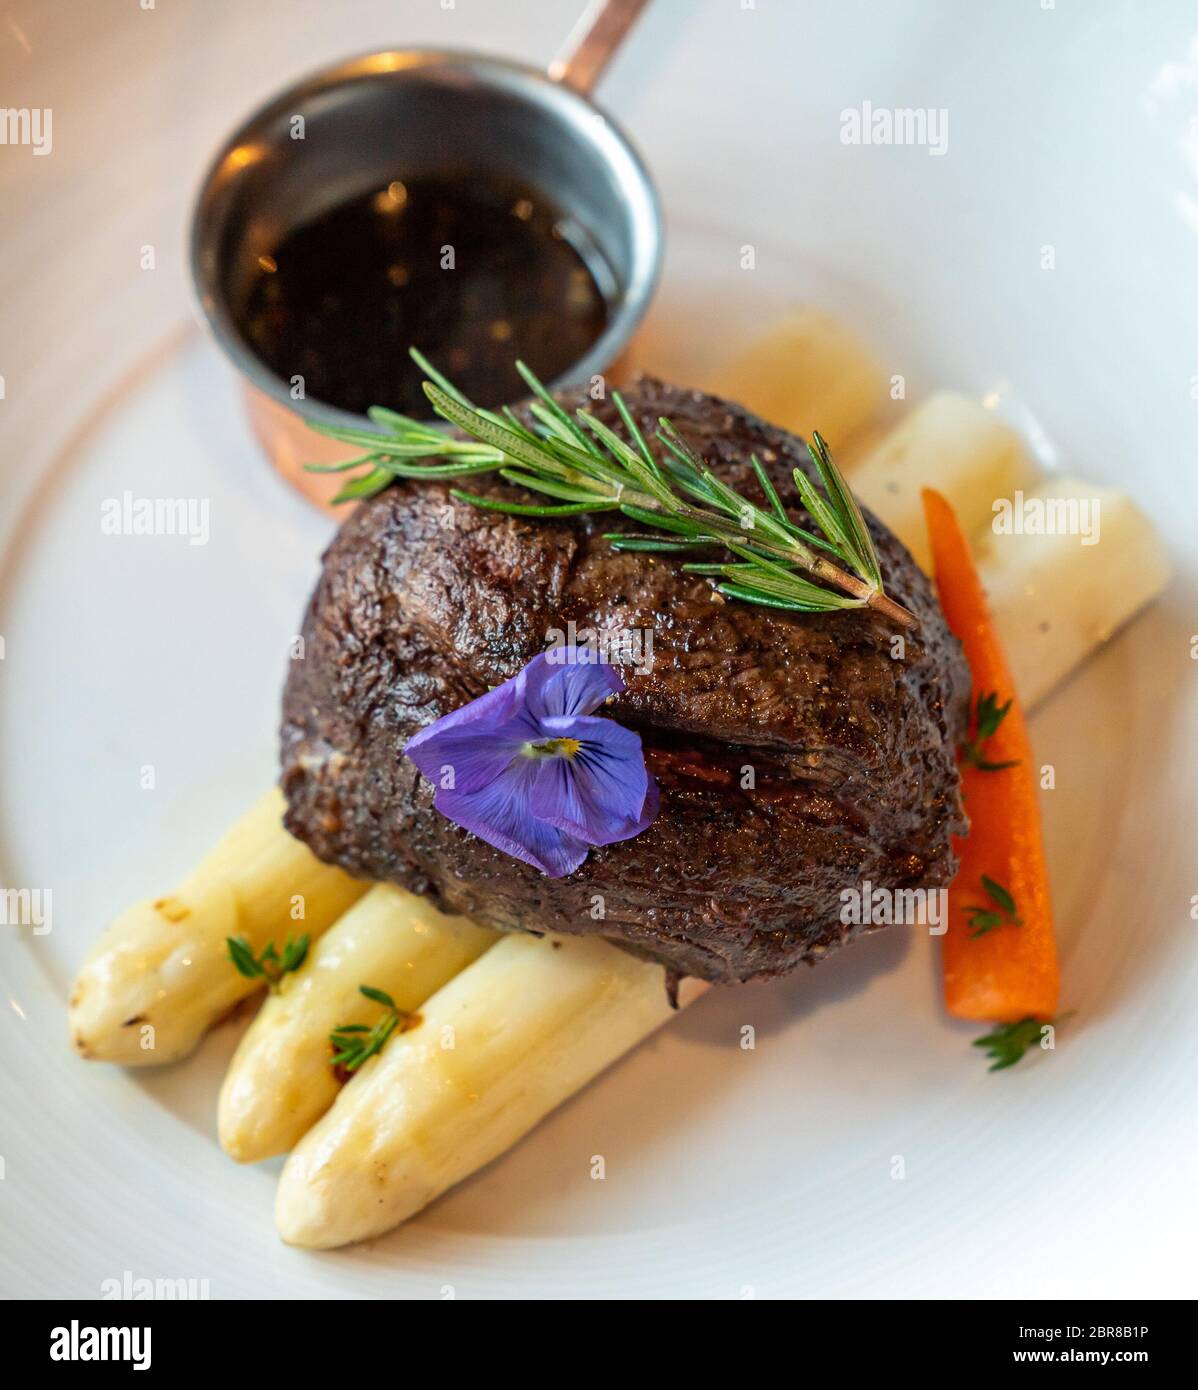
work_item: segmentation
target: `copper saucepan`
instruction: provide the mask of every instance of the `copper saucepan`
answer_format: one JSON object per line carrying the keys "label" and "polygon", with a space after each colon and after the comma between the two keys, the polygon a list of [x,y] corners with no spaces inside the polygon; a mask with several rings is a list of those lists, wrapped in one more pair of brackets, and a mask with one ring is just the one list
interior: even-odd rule
{"label": "copper saucepan", "polygon": [[454,51],[398,50],[368,53],[317,72],[273,98],[238,128],[214,159],[197,198],[191,233],[191,264],[198,305],[216,340],[241,374],[250,424],[268,457],[287,480],[325,507],[343,482],[339,476],[304,472],[304,464],[342,461],[361,451],[312,432],[309,421],[371,429],[369,419],[317,401],[265,365],[239,326],[260,257],[269,255],[292,228],[393,179],[450,171],[467,180],[475,172],[522,179],[577,221],[605,261],[611,286],[606,327],[587,352],[552,384],[555,388],[580,384],[615,367],[649,305],[660,271],[663,236],[659,199],[641,159],[615,124],[586,94],[645,0],[610,0],[584,14],[578,42],[546,72],[498,59]]}

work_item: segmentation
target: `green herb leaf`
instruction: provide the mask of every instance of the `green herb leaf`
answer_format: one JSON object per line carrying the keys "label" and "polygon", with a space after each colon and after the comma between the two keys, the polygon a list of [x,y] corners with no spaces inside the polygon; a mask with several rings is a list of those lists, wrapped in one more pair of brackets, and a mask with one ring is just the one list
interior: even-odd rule
{"label": "green herb leaf", "polygon": [[451,495],[455,498],[480,508],[518,516],[535,516],[549,518],[572,516],[594,512],[620,510],[617,503],[584,502],[560,505],[524,504],[474,494],[458,489],[451,489]]}
{"label": "green herb leaf", "polygon": [[337,1070],[353,1074],[370,1057],[380,1052],[393,1032],[408,1015],[397,1007],[392,997],[386,991],[366,985],[359,985],[359,992],[366,998],[385,1007],[385,1012],[375,1025],[355,1024],[340,1025],[330,1033],[329,1040],[332,1047],[331,1065]]}
{"label": "green herb leaf", "polygon": [[719,543],[708,537],[655,536],[635,533],[603,533],[615,551],[671,553],[683,553],[691,550],[708,548]]}
{"label": "green herb leaf", "polygon": [[469,400],[450,380],[443,376],[421,352],[414,347],[409,347],[409,355],[427,379],[434,384],[447,396],[462,406],[472,411],[474,408]]}
{"label": "green herb leaf", "polygon": [[971,939],[975,939],[1000,926],[1007,925],[1022,926],[1022,919],[1018,916],[1015,901],[1008,889],[984,873],[980,879],[983,890],[997,909],[979,905],[970,905],[965,908],[965,913],[970,929]]}
{"label": "green herb leaf", "polygon": [[540,401],[548,415],[559,425],[562,433],[583,450],[588,449],[588,441],[584,432],[555,399],[531,369],[521,359],[515,362],[516,369],[534,396]]}
{"label": "green herb leaf", "polygon": [[990,898],[1008,915],[1014,917],[1016,911],[1014,899],[1008,890],[987,875],[981,875],[981,884]]}
{"label": "green herb leaf", "polygon": [[389,487],[394,479],[394,475],[386,469],[376,468],[345,485],[332,500],[337,505],[350,500],[359,500],[374,496]]}
{"label": "green herb leaf", "polygon": [[751,463],[767,501],[774,512],[783,522],[788,522],[789,518],[783,506],[773,483],[757,455],[753,454],[750,459]]}
{"label": "green herb leaf", "polygon": [[729,597],[751,602],[759,605],[797,612],[828,612],[838,605],[827,603],[813,603],[789,599],[752,586],[733,582],[724,581],[716,585],[717,591]]}
{"label": "green herb leaf", "polygon": [[617,391],[613,391],[612,400],[631,439],[648,466],[662,477],[662,472],[621,394]]}
{"label": "green herb leaf", "polygon": [[265,947],[258,957],[254,956],[252,948],[244,937],[231,937],[226,939],[229,958],[240,974],[249,979],[264,979],[272,992],[276,992],[284,976],[300,968],[306,958],[310,942],[309,934],[305,934],[297,938],[288,938],[280,955],[272,941]]}
{"label": "green herb leaf", "polygon": [[294,940],[289,938],[286,943],[281,958],[280,969],[283,974],[293,972],[299,968],[306,958],[310,941],[309,935],[305,934]]}
{"label": "green herb leaf", "polygon": [[504,480],[531,490],[544,492],[549,495],[576,502],[594,502],[595,494],[579,486],[562,483],[554,479],[543,478],[514,468],[505,468],[500,470],[500,475]]}
{"label": "green herb leaf", "polygon": [[247,941],[243,937],[227,938],[227,946],[230,959],[235,967],[244,977],[252,979],[262,977],[264,972],[255,957]]}
{"label": "green herb leaf", "polygon": [[839,470],[834,463],[825,441],[817,430],[813,432],[808,448],[815,462],[830,501],[851,545],[855,568],[880,590],[882,583],[880,568],[875,548],[861,509]]}
{"label": "green herb leaf", "polygon": [[310,463],[304,465],[305,471],[320,474],[328,474],[344,472],[368,465],[373,466],[381,456],[376,452],[371,452],[343,462],[326,464]]}
{"label": "green herb leaf", "polygon": [[980,770],[990,772],[1003,770],[1018,765],[1018,760],[992,762],[985,757],[983,744],[995,734],[1012,707],[1013,701],[1009,698],[1005,705],[999,706],[996,692],[978,694],[975,710],[973,736],[962,745],[961,754],[965,761]]}
{"label": "green herb leaf", "polygon": [[972,1046],[986,1049],[987,1056],[992,1059],[992,1064],[987,1070],[994,1071],[1005,1069],[1018,1063],[1030,1048],[1043,1043],[1045,1027],[1055,1028],[1072,1016],[1071,1012],[1047,1023],[1030,1017],[1016,1022],[996,1026],[992,1032],[973,1041]]}

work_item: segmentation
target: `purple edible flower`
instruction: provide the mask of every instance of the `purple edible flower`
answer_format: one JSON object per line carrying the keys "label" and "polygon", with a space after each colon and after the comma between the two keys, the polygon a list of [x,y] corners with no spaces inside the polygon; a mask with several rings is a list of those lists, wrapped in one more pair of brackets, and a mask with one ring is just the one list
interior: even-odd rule
{"label": "purple edible flower", "polygon": [[535,657],[517,676],[427,727],[409,741],[403,751],[436,787],[435,809],[488,843],[555,878],[570,874],[583,863],[592,845],[605,845],[637,836],[654,820],[659,804],[657,786],[646,770],[640,736],[611,720],[591,714],[609,697],[627,689],[618,669],[595,662],[590,650],[563,646]]}

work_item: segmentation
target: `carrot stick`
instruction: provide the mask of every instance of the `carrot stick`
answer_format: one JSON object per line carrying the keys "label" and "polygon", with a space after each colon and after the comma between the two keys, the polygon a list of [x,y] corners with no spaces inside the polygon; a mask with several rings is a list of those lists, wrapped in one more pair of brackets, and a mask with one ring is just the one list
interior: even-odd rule
{"label": "carrot stick", "polygon": [[1015,763],[1000,770],[983,770],[967,760],[962,770],[963,797],[972,826],[969,836],[953,841],[962,865],[949,893],[948,931],[943,938],[944,989],[947,1011],[960,1018],[1004,1022],[1053,1018],[1059,1001],[1059,974],[1032,751],[1024,719],[969,548],[955,513],[942,495],[927,488],[922,493],[940,600],[948,625],[962,643],[972,676],[974,711],[979,697],[994,692],[999,707],[1012,702],[997,728],[985,741],[981,756],[987,764]]}

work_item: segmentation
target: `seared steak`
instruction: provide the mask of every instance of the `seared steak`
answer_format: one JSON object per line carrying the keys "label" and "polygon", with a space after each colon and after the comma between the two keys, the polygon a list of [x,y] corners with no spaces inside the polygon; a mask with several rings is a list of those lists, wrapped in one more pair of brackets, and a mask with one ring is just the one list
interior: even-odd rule
{"label": "seared steak", "polygon": [[[601,532],[631,527],[616,515],[549,523],[498,514],[453,501],[444,485],[403,483],[358,508],[330,546],[304,621],[305,656],[292,663],[284,698],[282,777],[289,829],[323,858],[359,876],[392,881],[497,928],[599,934],[682,973],[721,983],[773,975],[822,956],[861,929],[841,924],[841,892],[866,880],[885,889],[946,886],[957,868],[949,837],[964,830],[954,753],[967,716],[968,671],[927,581],[898,540],[870,517],[888,592],[922,619],[908,634],[869,611],[795,615],[722,598],[705,578],[681,573],[675,557],[613,552]],[[578,630],[646,629],[653,638],[652,670],[622,669],[629,689],[604,711],[640,733],[661,793],[660,815],[640,837],[595,850],[577,872],[555,881],[473,837],[433,809],[433,788],[401,753],[409,736],[515,673],[572,621]],[[625,397],[647,438],[663,414],[728,483],[758,497],[747,459],[757,452],[796,520],[805,521],[790,472],[812,467],[800,440],[717,398],[643,378]],[[595,412],[614,424],[614,410],[600,403]]]}

